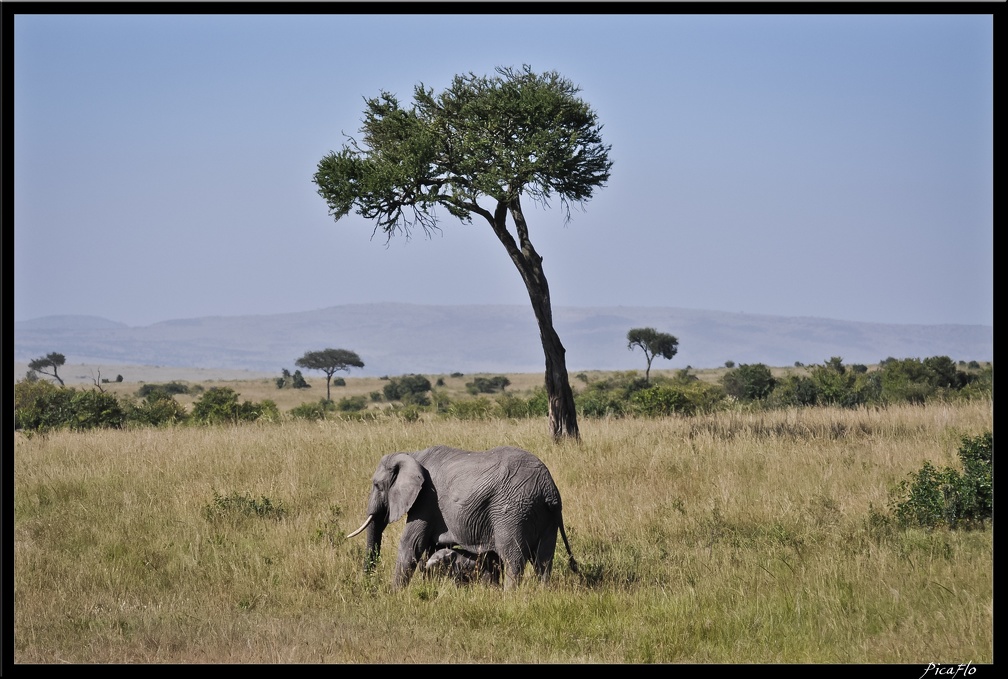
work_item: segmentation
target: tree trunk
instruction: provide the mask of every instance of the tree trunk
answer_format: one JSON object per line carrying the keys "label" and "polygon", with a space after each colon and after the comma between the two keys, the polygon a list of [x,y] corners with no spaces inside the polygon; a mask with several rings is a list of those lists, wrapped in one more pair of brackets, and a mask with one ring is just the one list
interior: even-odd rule
{"label": "tree trunk", "polygon": [[536,313],[545,359],[545,383],[549,404],[549,429],[555,441],[564,437],[579,438],[575,404],[569,381],[565,358],[565,349],[552,325],[548,296],[547,291],[545,309],[540,310],[534,295],[530,289],[530,298]]}
{"label": "tree trunk", "polygon": [[[488,219],[499,239],[504,245],[525,283],[538,324],[545,358],[545,386],[549,403],[549,427],[552,436],[556,442],[565,437],[580,439],[573,393],[570,386],[565,357],[566,351],[553,326],[549,287],[541,266],[542,259],[531,244],[519,200],[516,196],[509,202],[500,201],[492,219]],[[512,216],[521,245],[520,249],[506,228],[505,219],[509,210]]]}

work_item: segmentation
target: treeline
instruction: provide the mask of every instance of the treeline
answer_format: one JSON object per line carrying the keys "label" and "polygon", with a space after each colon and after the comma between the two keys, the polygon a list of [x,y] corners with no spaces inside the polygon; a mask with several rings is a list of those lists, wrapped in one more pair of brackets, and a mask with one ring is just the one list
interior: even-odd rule
{"label": "treeline", "polygon": [[[577,376],[584,384],[574,395],[578,414],[581,418],[687,416],[724,410],[832,406],[850,408],[961,399],[992,398],[993,363],[959,362],[941,356],[922,359],[885,359],[873,370],[863,365],[845,365],[838,356],[818,365],[798,366],[777,378],[766,364],[732,365],[716,383],[701,380],[689,367],[672,375],[643,378],[635,371],[610,373],[593,380],[583,373]],[[443,379],[434,384],[420,374],[390,378],[381,392],[302,404],[282,415],[274,401],[244,402],[235,390],[225,387],[190,387],[181,383],[142,386],[134,399],[123,399],[99,389],[83,390],[61,387],[45,380],[25,378],[15,384],[15,429],[28,433],[62,429],[83,430],[99,427],[194,425],[339,417],[365,419],[392,417],[417,420],[425,413],[462,419],[546,417],[549,401],[544,387],[525,397],[503,392],[509,381],[502,375],[466,384],[470,396],[453,400],[443,391]],[[189,410],[175,399],[175,394],[201,394]],[[387,400],[389,407],[371,408],[371,404]]]}

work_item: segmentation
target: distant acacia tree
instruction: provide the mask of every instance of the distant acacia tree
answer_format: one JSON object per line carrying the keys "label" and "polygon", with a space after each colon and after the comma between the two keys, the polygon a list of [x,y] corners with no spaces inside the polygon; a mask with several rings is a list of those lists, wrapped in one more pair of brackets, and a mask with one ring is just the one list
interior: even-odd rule
{"label": "distant acacia tree", "polygon": [[[61,386],[65,386],[63,380],[58,374],[58,367],[63,366],[66,360],[63,354],[55,352],[51,352],[44,357],[37,358],[31,361],[28,365],[29,369],[33,371],[42,373],[53,377],[58,381]],[[52,369],[49,373],[47,369]]]}
{"label": "distant acacia tree", "polygon": [[678,347],[678,339],[670,334],[659,332],[649,326],[644,328],[633,328],[627,333],[628,349],[633,350],[635,346],[640,348],[644,351],[647,363],[645,382],[649,382],[649,374],[653,360],[657,355],[670,360],[676,355]]}
{"label": "distant acacia tree", "polygon": [[437,208],[467,223],[475,216],[485,221],[505,248],[525,284],[539,328],[545,359],[545,385],[549,403],[549,426],[554,439],[579,436],[574,398],[567,372],[564,348],[553,325],[550,294],[540,255],[533,246],[522,202],[524,196],[545,207],[556,194],[569,220],[571,203],[583,205],[610,176],[609,146],[603,144],[597,115],[577,94],[580,88],[555,72],[536,74],[527,65],[520,69],[498,67],[496,76],[456,75],[448,88],[438,95],[421,83],[414,88],[413,105],[403,109],[394,95],[385,91],[365,102],[361,143],[351,137],[340,152],[327,154],[319,163],[314,180],[332,215],[337,221],[353,210],[366,219],[375,220],[388,239],[400,232],[407,238],[417,225],[427,234],[437,230]]}
{"label": "distant acacia tree", "polygon": [[319,351],[309,351],[296,361],[295,365],[302,368],[321,371],[325,373],[327,378],[327,400],[331,400],[330,391],[330,385],[333,374],[338,371],[349,371],[351,367],[363,368],[364,364],[356,352],[344,349],[327,348]]}

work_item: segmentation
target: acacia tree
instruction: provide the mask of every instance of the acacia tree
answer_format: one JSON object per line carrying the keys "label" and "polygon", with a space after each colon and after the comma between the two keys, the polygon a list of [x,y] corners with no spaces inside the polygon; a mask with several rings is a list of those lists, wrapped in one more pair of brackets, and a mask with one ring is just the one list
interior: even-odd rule
{"label": "acacia tree", "polygon": [[678,339],[670,334],[659,332],[649,326],[644,328],[633,328],[627,333],[628,349],[632,351],[636,347],[641,348],[644,352],[647,362],[645,382],[649,383],[649,374],[653,360],[657,355],[669,360],[676,355],[678,348]]}
{"label": "acacia tree", "polygon": [[308,351],[300,358],[296,360],[295,365],[302,368],[323,371],[327,376],[327,400],[331,400],[330,393],[330,384],[333,374],[338,371],[349,372],[351,367],[363,368],[364,364],[358,355],[351,350],[327,348],[319,351]]}
{"label": "acacia tree", "polygon": [[385,91],[367,100],[360,142],[351,137],[339,153],[332,152],[319,162],[314,180],[335,221],[352,211],[375,222],[373,235],[381,229],[388,240],[400,233],[408,239],[417,226],[428,236],[439,230],[436,209],[440,208],[467,224],[475,217],[485,220],[505,249],[524,281],[538,325],[545,358],[545,384],[549,402],[549,426],[554,439],[579,436],[574,401],[566,368],[565,349],[554,329],[549,289],[540,257],[532,243],[522,204],[523,196],[545,207],[556,194],[569,222],[571,204],[582,205],[608,181],[610,171],[609,146],[603,144],[596,113],[576,95],[581,89],[555,72],[536,74],[527,65],[520,69],[497,67],[495,76],[456,75],[449,87],[438,95],[421,83],[415,87],[412,107],[402,108],[395,95]]}
{"label": "acacia tree", "polygon": [[[63,354],[56,352],[52,352],[43,357],[37,358],[31,361],[28,366],[31,371],[39,372],[53,377],[58,381],[61,386],[65,386],[63,380],[58,374],[58,367],[63,366],[66,360]],[[46,370],[51,368],[51,373]]]}

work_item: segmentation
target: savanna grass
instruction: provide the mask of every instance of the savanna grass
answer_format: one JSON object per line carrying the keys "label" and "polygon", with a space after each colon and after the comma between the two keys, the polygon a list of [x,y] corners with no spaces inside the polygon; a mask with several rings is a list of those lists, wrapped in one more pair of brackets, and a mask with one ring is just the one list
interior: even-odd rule
{"label": "savanna grass", "polygon": [[[552,443],[543,419],[461,421],[445,419],[302,422],[256,425],[52,433],[27,439],[14,435],[14,659],[16,663],[515,663],[993,663],[993,526],[971,531],[900,529],[885,518],[890,489],[925,462],[956,466],[959,437],[992,429],[992,404],[972,403],[866,410],[814,409],[659,419],[583,420],[581,442]],[[389,526],[377,571],[365,574],[363,539],[344,536],[361,522],[373,468],[383,453],[424,448],[436,442],[479,450],[507,443],[531,450],[548,464],[563,495],[565,524],[582,572],[569,572],[560,548],[548,587],[527,578],[515,592],[417,577],[402,592],[390,591],[389,582],[402,522]]]}

